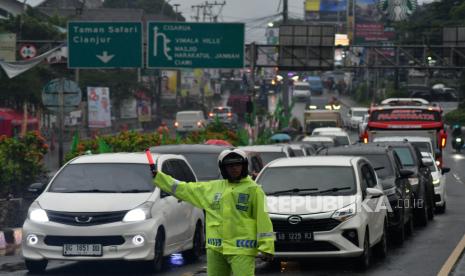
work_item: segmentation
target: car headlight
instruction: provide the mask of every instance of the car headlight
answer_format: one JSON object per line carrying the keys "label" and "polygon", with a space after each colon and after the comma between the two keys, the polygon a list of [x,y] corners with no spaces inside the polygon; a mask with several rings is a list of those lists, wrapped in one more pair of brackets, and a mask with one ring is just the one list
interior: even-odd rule
{"label": "car headlight", "polygon": [[132,222],[143,221],[147,219],[151,218],[151,208],[153,204],[153,202],[145,202],[145,203],[127,212],[123,219],[123,222]]}
{"label": "car headlight", "polygon": [[38,202],[33,202],[35,203],[32,203],[29,209],[28,218],[32,221],[41,223],[48,222],[49,220],[47,213],[44,209],[42,209]]}
{"label": "car headlight", "polygon": [[440,184],[440,179],[436,179],[434,180],[433,181],[433,185],[435,186],[439,186]]}
{"label": "car headlight", "polygon": [[352,204],[351,204],[338,210],[336,210],[332,216],[332,218],[340,221],[343,222],[355,216],[356,212],[356,204],[354,203]]}
{"label": "car headlight", "polygon": [[462,139],[461,138],[456,138],[456,142],[460,142],[458,143],[462,142]]}
{"label": "car headlight", "polygon": [[419,183],[419,179],[416,177],[411,177],[413,178],[408,178],[409,182],[412,186],[414,185],[418,185]]}

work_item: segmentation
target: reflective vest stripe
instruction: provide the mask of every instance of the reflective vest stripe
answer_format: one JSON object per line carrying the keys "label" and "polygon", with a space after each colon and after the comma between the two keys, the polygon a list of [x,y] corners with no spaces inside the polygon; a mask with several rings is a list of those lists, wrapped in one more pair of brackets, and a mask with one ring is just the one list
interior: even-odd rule
{"label": "reflective vest stripe", "polygon": [[255,240],[236,240],[236,247],[251,248],[256,248],[257,246],[257,241]]}
{"label": "reflective vest stripe", "polygon": [[208,244],[215,246],[220,246],[222,245],[222,241],[221,239],[213,238],[209,238],[207,241]]}
{"label": "reflective vest stripe", "polygon": [[258,239],[271,237],[274,238],[275,238],[275,233],[273,232],[267,232],[265,233],[258,233],[257,236]]}
{"label": "reflective vest stripe", "polygon": [[175,179],[174,179],[171,189],[172,190],[172,194],[174,195],[176,191],[179,184],[179,181]]}

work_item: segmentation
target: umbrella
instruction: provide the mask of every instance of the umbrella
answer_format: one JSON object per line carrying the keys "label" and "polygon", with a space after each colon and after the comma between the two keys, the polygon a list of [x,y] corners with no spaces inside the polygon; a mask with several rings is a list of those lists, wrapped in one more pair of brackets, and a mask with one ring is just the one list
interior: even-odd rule
{"label": "umbrella", "polygon": [[204,144],[209,145],[213,145],[228,146],[232,146],[232,144],[231,144],[227,141],[219,139],[211,139],[207,140]]}
{"label": "umbrella", "polygon": [[274,134],[270,139],[274,141],[279,142],[290,141],[291,139],[291,138],[288,134],[282,133],[276,133],[278,134]]}

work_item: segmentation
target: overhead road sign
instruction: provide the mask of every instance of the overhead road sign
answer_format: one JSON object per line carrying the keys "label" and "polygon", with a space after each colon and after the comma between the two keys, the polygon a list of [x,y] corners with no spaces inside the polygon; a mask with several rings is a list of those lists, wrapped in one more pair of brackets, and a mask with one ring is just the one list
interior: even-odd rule
{"label": "overhead road sign", "polygon": [[173,22],[149,22],[147,30],[148,35],[147,66],[151,68],[244,68],[244,23],[195,23]]}
{"label": "overhead road sign", "polygon": [[143,66],[142,43],[142,26],[141,22],[87,22],[75,21],[68,24],[68,46],[69,50],[68,67],[71,68],[138,68]]}

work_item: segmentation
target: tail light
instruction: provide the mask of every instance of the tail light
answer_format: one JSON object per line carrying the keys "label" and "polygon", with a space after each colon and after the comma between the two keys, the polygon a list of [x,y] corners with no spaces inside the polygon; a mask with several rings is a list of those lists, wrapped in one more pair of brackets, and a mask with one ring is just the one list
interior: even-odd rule
{"label": "tail light", "polygon": [[368,142],[368,132],[365,131],[362,136],[363,143],[367,144]]}
{"label": "tail light", "polygon": [[209,117],[213,117],[214,114],[213,113],[209,113]]}
{"label": "tail light", "polygon": [[177,121],[174,123],[174,127],[177,128],[179,127],[179,123]]}
{"label": "tail light", "polygon": [[447,140],[447,133],[443,130],[442,129],[439,133],[440,139],[440,146],[443,150],[446,146]]}
{"label": "tail light", "polygon": [[229,117],[232,117],[232,113],[227,113],[228,118]]}
{"label": "tail light", "polygon": [[198,127],[201,127],[202,126],[202,122],[200,121],[198,121],[197,124]]}

